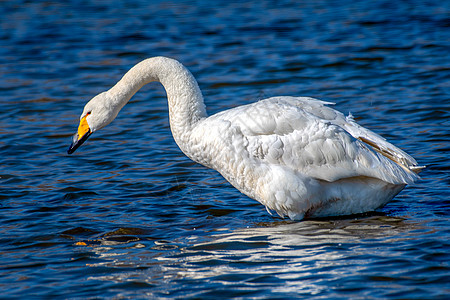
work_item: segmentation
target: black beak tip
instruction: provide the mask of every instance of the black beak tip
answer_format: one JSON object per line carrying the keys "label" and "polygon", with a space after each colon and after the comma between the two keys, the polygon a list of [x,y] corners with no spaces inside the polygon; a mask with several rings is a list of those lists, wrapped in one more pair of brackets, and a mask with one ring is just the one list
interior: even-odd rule
{"label": "black beak tip", "polygon": [[76,149],[73,144],[71,144],[68,150],[67,151],[67,152],[69,155],[75,152]]}
{"label": "black beak tip", "polygon": [[87,133],[83,135],[80,139],[78,139],[78,135],[77,133],[73,135],[72,140],[72,142],[67,152],[69,155],[73,153],[88,139],[91,134],[91,131],[88,131]]}

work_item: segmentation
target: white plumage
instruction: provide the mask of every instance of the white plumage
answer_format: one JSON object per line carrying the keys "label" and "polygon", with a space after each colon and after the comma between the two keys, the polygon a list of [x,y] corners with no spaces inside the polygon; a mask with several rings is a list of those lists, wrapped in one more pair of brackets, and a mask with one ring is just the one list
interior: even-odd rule
{"label": "white plumage", "polygon": [[135,65],[112,89],[98,95],[87,103],[81,116],[79,129],[68,152],[74,152],[87,138],[90,134],[110,123],[117,115],[120,110],[142,86],[152,81],[160,81],[166,90],[168,99],[170,124],[174,139],[182,151],[193,160],[217,171],[240,191],[263,204],[270,211],[298,220],[307,217],[320,217],[361,213],[382,207],[407,185],[415,181],[421,168],[413,158],[378,135],[358,125],[351,116],[346,117],[341,113],[327,106],[331,103],[304,97],[274,97],[251,104],[234,108],[208,117],[205,109],[201,92],[193,76],[184,66],[175,60],[162,57],[154,57]]}

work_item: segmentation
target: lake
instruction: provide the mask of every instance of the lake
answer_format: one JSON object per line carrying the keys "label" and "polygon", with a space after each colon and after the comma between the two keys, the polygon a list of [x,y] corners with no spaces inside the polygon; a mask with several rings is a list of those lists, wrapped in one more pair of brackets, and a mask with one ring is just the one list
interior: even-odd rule
{"label": "lake", "polygon": [[[10,1],[0,3],[0,255],[0,291],[3,298],[158,298],[205,299],[209,298],[274,299],[446,299],[450,293],[449,153],[450,121],[450,2],[441,1],[193,1]],[[167,102],[162,86],[152,82],[137,93],[112,124],[93,135],[73,156],[66,153],[86,101],[115,84],[128,69],[144,58],[161,55],[176,58],[189,68],[199,82],[209,114],[277,95],[308,96],[335,103],[335,108],[347,115],[350,111],[360,124],[378,133],[427,166],[416,185],[408,186],[381,210],[367,214],[296,222],[269,215],[262,205],[240,193],[216,172],[190,161],[176,146],[169,128]]]}

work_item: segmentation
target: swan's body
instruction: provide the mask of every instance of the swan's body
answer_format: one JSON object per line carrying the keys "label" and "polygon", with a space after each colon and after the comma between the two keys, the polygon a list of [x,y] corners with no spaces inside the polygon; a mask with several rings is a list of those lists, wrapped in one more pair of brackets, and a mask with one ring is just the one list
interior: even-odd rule
{"label": "swan's body", "polygon": [[167,93],[171,131],[178,146],[191,159],[205,166],[216,170],[240,191],[281,215],[297,220],[307,217],[319,217],[354,214],[374,210],[383,206],[406,186],[416,180],[420,168],[413,158],[378,135],[356,124],[351,116],[347,117],[326,105],[332,104],[310,98],[296,97],[275,97],[225,111],[208,117],[205,109],[201,92],[194,77],[183,65],[172,59],[161,57],[154,57],[135,65],[112,89],[98,95],[87,103],[81,116],[79,129],[69,150],[71,154],[92,133],[110,123],[117,115],[120,110],[143,85],[153,81],[161,82]]}

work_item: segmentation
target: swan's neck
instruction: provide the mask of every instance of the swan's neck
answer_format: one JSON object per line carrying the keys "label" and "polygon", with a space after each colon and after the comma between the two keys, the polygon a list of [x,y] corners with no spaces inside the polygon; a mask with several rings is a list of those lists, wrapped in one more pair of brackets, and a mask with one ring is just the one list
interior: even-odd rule
{"label": "swan's neck", "polygon": [[203,100],[202,94],[194,77],[182,64],[175,60],[163,57],[153,57],[145,60],[139,63],[129,70],[117,84],[108,91],[112,97],[113,101],[113,105],[121,109],[141,87],[150,82],[157,81],[161,83],[166,91],[168,100],[170,127],[175,140],[180,147],[189,140],[189,134],[198,121],[207,116]]}

